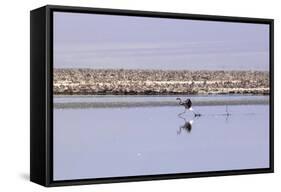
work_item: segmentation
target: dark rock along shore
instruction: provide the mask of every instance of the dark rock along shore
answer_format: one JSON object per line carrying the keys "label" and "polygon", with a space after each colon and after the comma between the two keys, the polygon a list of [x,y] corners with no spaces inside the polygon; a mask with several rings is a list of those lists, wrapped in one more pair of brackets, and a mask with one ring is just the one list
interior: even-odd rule
{"label": "dark rock along shore", "polygon": [[53,93],[56,95],[136,95],[154,95],[177,94],[188,94],[192,95],[201,94],[264,94],[269,94],[269,72],[259,71],[190,71],[144,70],[105,69],[54,69],[53,76]]}

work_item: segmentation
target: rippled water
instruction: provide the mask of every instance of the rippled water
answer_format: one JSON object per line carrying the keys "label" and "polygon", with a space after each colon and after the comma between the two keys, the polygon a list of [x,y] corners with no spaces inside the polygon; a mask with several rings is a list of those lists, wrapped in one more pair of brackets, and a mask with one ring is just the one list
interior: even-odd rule
{"label": "rippled water", "polygon": [[[269,168],[269,106],[265,104],[251,105],[228,105],[229,116],[226,115],[226,106],[222,105],[202,106],[194,106],[195,110],[203,115],[195,119],[191,113],[177,115],[183,111],[182,106],[144,107],[82,108],[54,108],[54,180],[61,180],[141,175],[193,172],[227,170],[259,168]],[[71,97],[69,98],[81,102],[88,97]],[[61,98],[53,100],[57,102],[70,102]],[[137,98],[128,96],[127,101]],[[163,97],[158,97],[154,99],[163,99]]]}
{"label": "rippled water", "polygon": [[140,95],[125,96],[119,95],[100,95],[90,96],[92,95],[86,96],[88,95],[82,96],[75,96],[70,95],[66,96],[55,96],[54,98],[54,102],[56,103],[60,103],[79,102],[77,103],[86,102],[119,102],[124,101],[129,102],[144,101],[142,102],[157,101],[163,101],[161,102],[170,101],[175,101],[176,103],[176,97],[185,98],[187,97],[192,99],[192,101],[200,101],[202,100],[207,101],[228,100],[263,100],[268,99],[268,96],[259,96],[243,95],[245,96],[237,95],[230,95],[232,96],[227,95],[211,96],[213,95],[198,96],[176,95],[168,95],[156,96],[150,95],[146,96]]}

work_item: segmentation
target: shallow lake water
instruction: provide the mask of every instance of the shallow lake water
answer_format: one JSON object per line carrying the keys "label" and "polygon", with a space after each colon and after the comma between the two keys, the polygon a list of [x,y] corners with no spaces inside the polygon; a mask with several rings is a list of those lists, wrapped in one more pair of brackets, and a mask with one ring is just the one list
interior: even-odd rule
{"label": "shallow lake water", "polygon": [[[90,108],[54,108],[54,180],[62,180],[96,178],[125,176],[196,172],[261,168],[269,168],[269,105],[265,104],[252,105],[228,105],[227,109],[230,116],[226,115],[226,105],[194,106],[195,111],[203,115],[195,118],[190,111],[179,115],[184,109],[182,106],[132,107]],[[75,98],[80,102],[89,97],[60,97],[54,99],[54,102],[63,102]],[[128,96],[126,101],[131,101],[132,97]],[[154,97],[154,99],[161,99],[161,97]],[[109,97],[105,98],[110,101]]]}

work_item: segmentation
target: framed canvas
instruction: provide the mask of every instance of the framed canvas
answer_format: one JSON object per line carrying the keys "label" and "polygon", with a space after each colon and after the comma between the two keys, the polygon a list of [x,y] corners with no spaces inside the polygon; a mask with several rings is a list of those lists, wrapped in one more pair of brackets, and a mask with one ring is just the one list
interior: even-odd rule
{"label": "framed canvas", "polygon": [[46,186],[52,186],[150,180],[261,173],[273,173],[273,32],[273,19],[218,16],[108,9],[48,5],[31,11],[31,86],[30,177],[31,181]]}

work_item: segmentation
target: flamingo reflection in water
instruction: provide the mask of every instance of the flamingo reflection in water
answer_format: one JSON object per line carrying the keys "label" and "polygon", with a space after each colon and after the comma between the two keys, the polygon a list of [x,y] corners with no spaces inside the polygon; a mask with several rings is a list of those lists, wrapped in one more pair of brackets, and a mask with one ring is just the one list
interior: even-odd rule
{"label": "flamingo reflection in water", "polygon": [[[176,98],[176,100],[179,100],[179,105],[180,105],[184,106],[185,110],[182,112],[178,114],[178,117],[184,120],[184,124],[181,126],[177,132],[179,134],[180,134],[182,129],[186,130],[189,134],[191,132],[192,128],[192,126],[194,122],[197,118],[201,117],[202,115],[203,114],[194,112],[193,108],[192,107],[192,103],[190,99],[188,98],[184,101],[183,102],[181,98]],[[194,116],[193,117],[192,119],[187,121],[185,117],[180,116],[187,112],[185,111],[188,110],[192,112]],[[228,106],[226,105],[225,113],[221,114],[212,114],[213,116],[226,116],[226,121],[227,121],[229,116],[231,115],[228,110]],[[209,117],[211,114],[208,115]]]}
{"label": "flamingo reflection in water", "polygon": [[[191,132],[192,128],[192,124],[193,124],[195,119],[193,119],[201,116],[201,114],[194,112],[193,108],[192,107],[192,103],[190,99],[188,98],[184,101],[183,102],[181,98],[177,98],[175,99],[179,101],[179,103],[177,104],[184,106],[185,110],[181,113],[178,114],[178,117],[184,120],[184,123],[181,127],[180,125],[178,132],[177,130],[177,134],[181,134],[182,129],[187,131],[188,133]],[[194,116],[194,118],[190,120],[187,121],[186,118],[182,117],[181,115],[187,112],[185,111],[188,110],[192,112]]]}
{"label": "flamingo reflection in water", "polygon": [[[178,104],[182,106],[184,106],[185,110],[181,113],[178,115],[181,115],[187,112],[185,111],[187,110],[191,111],[194,115],[195,117],[199,117],[203,115],[200,113],[196,113],[192,107],[192,103],[190,99],[188,98],[184,101],[183,102],[181,98],[177,98],[175,99],[179,101],[179,103]],[[227,116],[227,117],[231,115],[228,110],[228,105],[226,105],[225,113],[221,114],[213,114],[211,115],[218,116]]]}
{"label": "flamingo reflection in water", "polygon": [[184,124],[180,126],[178,131],[177,132],[178,135],[181,134],[181,131],[184,130],[188,133],[190,133],[192,129],[192,124],[194,123],[194,119],[192,119],[188,121],[183,117],[179,115],[178,116],[178,117],[184,120]]}

